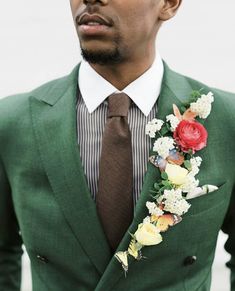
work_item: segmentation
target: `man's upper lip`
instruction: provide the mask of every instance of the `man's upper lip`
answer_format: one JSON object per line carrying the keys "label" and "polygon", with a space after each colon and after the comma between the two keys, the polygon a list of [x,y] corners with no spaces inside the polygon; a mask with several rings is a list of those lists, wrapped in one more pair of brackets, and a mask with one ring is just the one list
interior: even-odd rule
{"label": "man's upper lip", "polygon": [[79,17],[78,22],[79,25],[88,24],[90,22],[96,22],[103,25],[110,26],[111,26],[111,23],[106,19],[104,17],[97,14],[92,14],[84,13]]}

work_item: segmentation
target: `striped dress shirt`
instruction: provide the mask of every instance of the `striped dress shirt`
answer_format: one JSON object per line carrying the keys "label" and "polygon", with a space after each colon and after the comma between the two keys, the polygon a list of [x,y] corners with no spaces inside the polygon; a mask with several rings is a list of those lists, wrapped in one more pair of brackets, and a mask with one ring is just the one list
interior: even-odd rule
{"label": "striped dress shirt", "polygon": [[[101,154],[102,139],[108,112],[108,108],[107,95],[104,101],[99,104],[92,112],[90,112],[82,94],[82,90],[78,90],[77,107],[77,130],[78,142],[80,149],[80,156],[87,182],[89,188],[93,199],[95,200],[98,189],[99,171],[99,162]],[[144,178],[146,172],[151,143],[150,137],[145,134],[145,127],[148,122],[149,121],[156,117],[157,109],[156,101],[160,92],[163,71],[158,71],[158,80],[154,81],[157,88],[157,95],[152,94],[154,99],[153,105],[150,105],[150,112],[146,115],[146,108],[141,111],[132,98],[133,101],[128,113],[128,122],[131,134],[132,144],[133,170],[133,198],[134,208],[142,190]],[[83,84],[83,79],[80,79],[81,83],[81,88]],[[123,92],[128,94],[124,88]],[[151,77],[157,77],[156,75]]]}
{"label": "striped dress shirt", "polygon": [[[108,103],[106,99],[92,114],[89,113],[81,95],[82,94],[78,94],[77,111],[78,142],[80,147],[80,154],[81,160],[91,194],[94,200],[98,189],[99,167],[99,161],[101,153],[102,138],[107,117],[108,111]],[[156,116],[156,106],[154,106],[148,116],[146,117],[134,103],[131,104],[128,115],[128,122],[131,134],[132,144],[133,172],[133,202],[135,206],[142,188],[144,176],[147,168],[150,146],[150,138],[145,133],[145,124]]]}

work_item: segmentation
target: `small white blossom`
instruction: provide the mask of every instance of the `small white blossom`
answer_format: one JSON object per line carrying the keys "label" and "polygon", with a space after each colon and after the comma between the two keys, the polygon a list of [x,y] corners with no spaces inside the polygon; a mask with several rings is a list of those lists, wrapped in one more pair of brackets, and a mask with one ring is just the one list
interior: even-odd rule
{"label": "small white blossom", "polygon": [[197,167],[201,167],[200,166],[202,162],[202,158],[198,156],[196,157],[194,157],[190,159],[191,164],[195,164]]}
{"label": "small white blossom", "polygon": [[197,186],[198,188],[199,182],[199,180],[196,180],[195,177],[189,174],[189,175],[186,176],[185,183],[180,186],[180,187],[182,190],[182,191],[187,193],[188,192],[192,192]]}
{"label": "small white blossom", "polygon": [[164,194],[160,196],[157,200],[158,203],[160,204],[164,199],[169,200],[179,200],[183,198],[182,195],[182,193],[181,189],[174,189],[170,190],[164,190]]}
{"label": "small white blossom", "polygon": [[146,206],[148,209],[150,214],[153,215],[160,216],[164,214],[164,212],[155,204],[157,203],[151,202],[146,202]]}
{"label": "small white blossom", "polygon": [[168,211],[172,213],[180,216],[187,212],[190,207],[190,204],[183,198],[184,199],[174,201],[172,200],[167,200],[164,202],[165,206],[164,205],[164,210]]}
{"label": "small white blossom", "polygon": [[192,102],[190,105],[190,110],[198,114],[200,118],[206,119],[210,113],[211,111],[211,104],[214,100],[214,97],[212,92],[209,92],[207,95],[203,94],[196,102]]}
{"label": "small white blossom", "polygon": [[164,204],[164,210],[181,216],[183,214],[187,212],[190,206],[190,204],[186,201],[184,197],[182,197],[182,193],[181,189],[173,189],[171,190],[165,190],[163,195],[158,198],[157,201],[159,203],[163,202]]}
{"label": "small white blossom", "polygon": [[190,163],[192,168],[191,169],[190,173],[189,174],[190,176],[194,176],[198,174],[200,165],[201,165],[202,159],[201,157],[194,157],[190,159]]}
{"label": "small white blossom", "polygon": [[161,130],[162,126],[165,123],[161,120],[155,118],[148,122],[148,124],[146,126],[146,134],[150,136],[152,138],[154,138],[156,132]]}
{"label": "small white blossom", "polygon": [[164,190],[164,194],[159,197],[158,196],[157,203],[161,204],[164,200],[178,200],[182,199],[182,190],[180,189],[174,189],[170,190]]}
{"label": "small white blossom", "polygon": [[171,128],[170,128],[172,132],[174,132],[180,121],[179,120],[174,114],[169,114],[171,115],[167,115],[166,118],[167,121],[171,123],[170,124]]}
{"label": "small white blossom", "polygon": [[166,158],[169,156],[170,149],[171,150],[175,148],[174,144],[174,140],[172,138],[168,137],[161,137],[156,140],[153,147],[153,151],[156,151],[159,155],[160,156],[165,159]]}

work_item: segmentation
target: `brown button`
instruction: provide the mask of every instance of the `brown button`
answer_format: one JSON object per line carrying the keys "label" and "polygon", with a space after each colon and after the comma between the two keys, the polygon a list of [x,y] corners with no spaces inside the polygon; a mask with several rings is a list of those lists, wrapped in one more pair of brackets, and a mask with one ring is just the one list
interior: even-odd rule
{"label": "brown button", "polygon": [[48,259],[46,257],[39,255],[37,255],[37,259],[44,263],[48,263]]}
{"label": "brown button", "polygon": [[194,264],[197,259],[197,257],[195,256],[189,256],[185,258],[184,262],[184,266],[188,266]]}

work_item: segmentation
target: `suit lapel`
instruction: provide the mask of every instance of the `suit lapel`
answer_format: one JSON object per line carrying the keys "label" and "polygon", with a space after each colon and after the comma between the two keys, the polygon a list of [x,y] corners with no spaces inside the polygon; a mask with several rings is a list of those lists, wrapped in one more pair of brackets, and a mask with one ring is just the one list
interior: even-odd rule
{"label": "suit lapel", "polygon": [[77,78],[78,72],[78,65],[69,76],[57,81],[49,87],[42,87],[32,93],[30,100],[30,106],[34,131],[39,152],[44,167],[57,201],[60,206],[66,220],[81,246],[101,275],[102,275],[111,257],[110,250],[97,215],[95,204],[91,197],[81,163],[79,150],[79,146],[77,142],[76,115]]}
{"label": "suit lapel", "polygon": [[[173,110],[172,105],[175,104],[179,107],[189,98],[189,95],[192,91],[192,89],[186,78],[171,71],[164,62],[164,74],[161,92],[158,101],[157,106],[158,110],[156,114],[156,118],[165,120],[166,115],[173,113],[172,110]],[[160,173],[158,169],[149,162],[148,161],[147,170],[144,179],[143,187],[138,201],[136,207],[135,215],[132,223],[119,245],[117,251],[123,251],[127,249],[131,238],[129,233],[134,233],[137,228],[139,223],[141,223],[144,217],[148,215],[146,206],[146,202],[151,199],[150,198],[149,190],[152,189],[153,184],[160,178]],[[117,260],[113,257],[106,269],[100,281],[95,290],[95,291],[110,290],[124,274],[120,264]],[[129,263],[129,268],[134,268],[134,264],[137,263],[131,256]],[[150,152],[150,156],[155,153],[152,150],[154,141],[152,138],[152,144]]]}

